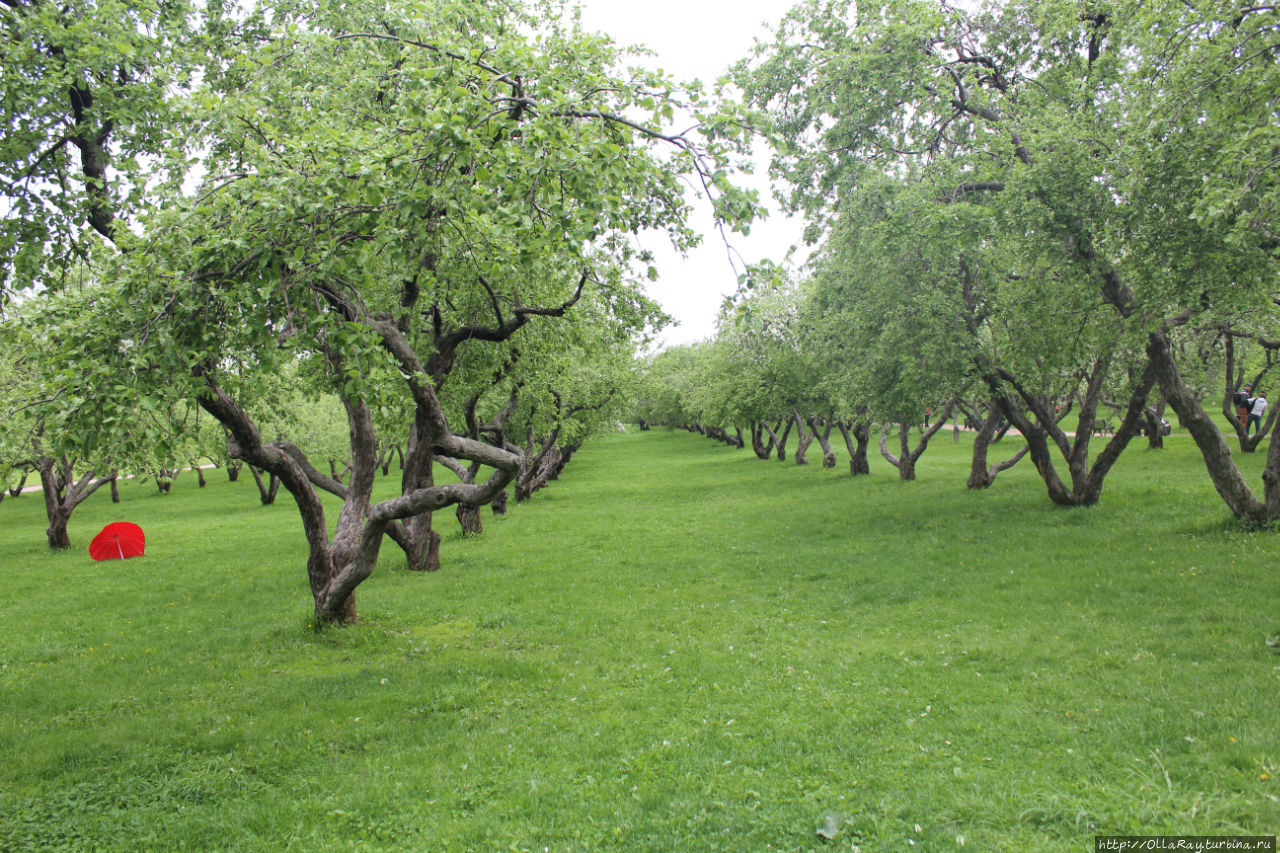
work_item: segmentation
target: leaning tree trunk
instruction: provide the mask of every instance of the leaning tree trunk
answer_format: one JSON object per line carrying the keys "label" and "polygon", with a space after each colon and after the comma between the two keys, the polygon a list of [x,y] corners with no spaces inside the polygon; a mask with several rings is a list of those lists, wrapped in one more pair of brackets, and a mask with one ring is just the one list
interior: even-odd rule
{"label": "leaning tree trunk", "polygon": [[795,462],[798,466],[807,464],[807,460],[806,456],[807,450],[814,438],[814,433],[807,430],[804,421],[797,410],[793,410],[792,416],[797,433],[797,448],[795,454]]}
{"label": "leaning tree trunk", "polygon": [[777,454],[777,460],[781,462],[786,460],[786,444],[792,428],[793,422],[791,418],[784,418],[782,423],[778,424],[782,431],[780,437],[776,437],[776,428],[775,431],[775,443]]}
{"label": "leaning tree trunk", "polygon": [[207,386],[198,399],[200,406],[216,418],[227,430],[227,454],[233,460],[228,469],[246,462],[260,483],[255,467],[268,471],[279,478],[298,508],[308,548],[306,570],[314,604],[314,613],[317,625],[336,622],[354,624],[357,620],[354,590],[345,590],[339,597],[330,594],[336,571],[333,551],[330,544],[323,503],[311,480],[315,474],[300,452],[292,454],[278,443],[269,444],[262,441],[257,427],[240,406],[225,393],[211,376],[199,369],[194,373],[205,380]]}
{"label": "leaning tree trunk", "polygon": [[807,421],[812,434],[819,444],[823,452],[823,469],[830,469],[836,466],[836,458],[829,441],[830,434],[833,427],[833,419],[829,414],[822,422],[820,430],[817,417],[811,416]]}
{"label": "leaning tree trunk", "polygon": [[[1005,416],[1024,435],[1032,461],[1046,486],[1050,500],[1061,506],[1089,506],[1098,502],[1106,475],[1135,434],[1156,375],[1150,359],[1130,395],[1124,419],[1094,461],[1090,464],[1090,440],[1101,395],[1102,383],[1111,359],[1111,353],[1096,356],[1081,403],[1079,422],[1074,438],[1067,436],[1043,401],[1024,390],[1012,375],[1000,368],[984,377]],[[1049,448],[1051,440],[1066,461],[1071,484],[1069,488],[1057,474]],[[1001,390],[1000,381],[1008,382],[1019,394],[1022,405],[1016,404]],[[1035,413],[1035,421],[1029,419],[1023,405]]]}
{"label": "leaning tree trunk", "polygon": [[64,457],[56,458],[43,456],[38,459],[37,470],[41,478],[41,487],[49,524],[46,533],[50,549],[65,550],[70,548],[68,525],[74,510],[101,486],[111,481],[117,474],[113,471],[107,477],[97,478],[92,470],[78,480],[74,476],[74,462]]}
{"label": "leaning tree trunk", "polygon": [[559,452],[549,476],[549,480],[557,480],[569,463],[573,457],[580,448],[581,444],[573,444],[565,445],[559,448]]}
{"label": "leaning tree trunk", "polygon": [[[750,428],[753,452],[760,460],[766,460],[770,458],[776,437],[765,422],[752,422]],[[770,440],[765,442],[764,437],[767,431]]]}
{"label": "leaning tree trunk", "polygon": [[870,425],[868,421],[858,421],[851,426],[842,420],[836,424],[841,433],[850,456],[850,476],[870,475],[867,450],[870,440]]}
{"label": "leaning tree trunk", "polygon": [[[975,436],[972,454],[971,470],[967,484],[968,489],[983,489],[989,487],[999,473],[1013,466],[1029,452],[1030,446],[1026,444],[1012,457],[994,465],[988,466],[988,452],[997,431],[999,418],[992,416],[982,421],[982,426]],[[996,403],[992,402],[991,411],[995,411]]]}
{"label": "leaning tree trunk", "polygon": [[914,450],[910,447],[910,434],[911,418],[901,419],[899,436],[900,444],[900,455],[896,456],[889,451],[887,445],[887,426],[882,424],[879,443],[881,455],[899,470],[900,480],[905,481],[915,480],[916,463],[926,450],[931,439],[944,425],[956,403],[953,399],[948,401],[943,411],[929,428],[922,431],[920,442]]}
{"label": "leaning tree trunk", "polygon": [[[1235,337],[1249,338],[1253,336],[1235,332],[1224,324],[1220,329],[1225,341],[1225,372],[1226,380],[1222,411],[1233,428],[1238,439],[1241,453],[1254,453],[1274,426],[1278,407],[1272,406],[1257,432],[1251,436],[1248,431],[1248,414],[1239,416],[1233,403],[1234,389],[1242,387],[1245,381],[1245,360],[1237,360],[1235,353]],[[1263,345],[1267,350],[1266,364],[1250,380],[1251,387],[1256,390],[1260,389],[1260,383],[1273,365],[1272,346]]]}
{"label": "leaning tree trunk", "polygon": [[263,505],[272,505],[277,495],[281,480],[275,472],[269,472],[268,482],[264,484],[258,467],[251,464],[249,468],[260,494],[260,500]]}
{"label": "leaning tree trunk", "polygon": [[[433,529],[431,512],[425,512],[403,520],[404,541],[397,541],[405,554],[407,568],[412,571],[432,572],[441,569],[440,554],[441,536]],[[414,490],[432,488],[434,484],[434,455],[428,441],[423,438],[429,433],[419,419],[412,427],[405,455],[405,466],[402,473],[402,493],[407,494]]]}
{"label": "leaning tree trunk", "polygon": [[1210,478],[1223,501],[1236,518],[1258,524],[1262,524],[1280,517],[1280,443],[1273,432],[1263,476],[1264,499],[1259,501],[1233,460],[1225,438],[1193,392],[1186,385],[1177,366],[1166,328],[1149,334],[1147,352],[1165,398],[1200,449]]}
{"label": "leaning tree trunk", "polygon": [[516,498],[519,503],[527,500],[537,491],[544,487],[562,468],[565,463],[563,451],[555,444],[548,442],[529,464],[523,467],[517,479]]}

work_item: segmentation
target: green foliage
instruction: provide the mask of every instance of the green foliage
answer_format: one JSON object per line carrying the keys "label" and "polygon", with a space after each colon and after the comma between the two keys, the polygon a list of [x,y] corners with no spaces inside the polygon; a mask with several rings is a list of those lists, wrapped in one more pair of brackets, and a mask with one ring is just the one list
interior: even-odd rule
{"label": "green foliage", "polygon": [[0,61],[0,193],[7,211],[0,229],[0,295],[33,286],[56,288],[73,279],[77,264],[96,251],[95,241],[84,237],[91,227],[105,236],[114,235],[114,219],[137,214],[166,173],[167,156],[180,150],[183,142],[172,102],[175,94],[201,73],[210,54],[196,45],[201,27],[220,20],[222,3],[150,2],[100,0],[54,3],[20,0],[0,7],[0,27],[5,35]]}
{"label": "green foliage", "polygon": [[112,314],[111,295],[99,286],[87,286],[16,305],[0,329],[7,364],[2,395],[7,427],[0,439],[0,454],[12,464],[29,463],[42,456],[70,456],[86,467],[104,471],[121,466],[141,473],[156,464],[171,467],[185,455],[181,448],[192,410],[154,386],[150,366],[137,358],[131,343],[104,333]]}
{"label": "green foliage", "polygon": [[[1202,374],[1222,365],[1222,331],[1266,337],[1276,278],[1275,138],[1274,87],[1277,9],[1267,5],[1114,3],[1096,6],[1044,0],[995,4],[972,10],[930,0],[804,0],[730,73],[748,105],[768,115],[777,192],[789,209],[807,216],[806,240],[821,244],[805,287],[806,344],[814,367],[795,385],[815,387],[842,412],[866,410],[879,420],[909,420],[980,379],[976,394],[1002,393],[1045,413],[1070,400],[1122,399],[1142,388],[1150,335],[1176,327],[1187,371],[1203,389]],[[1084,390],[1089,375],[1102,375],[1106,392]]]}
{"label": "green foliage", "polygon": [[[648,71],[617,78],[618,49],[554,14],[540,21],[514,4],[433,3],[398,7],[390,17],[380,5],[350,4],[276,8],[269,40],[229,59],[230,66],[188,108],[205,116],[190,144],[206,150],[204,184],[198,196],[176,199],[145,221],[146,241],[118,259],[109,276],[121,284],[118,335],[146,341],[148,359],[187,396],[198,395],[211,377],[255,417],[279,403],[272,377],[297,361],[315,386],[368,405],[388,429],[408,424],[406,383],[425,379],[388,352],[384,329],[393,324],[458,417],[462,402],[488,387],[508,356],[515,328],[528,391],[546,396],[550,378],[585,363],[612,364],[665,319],[628,270],[636,257],[630,234],[643,229],[663,229],[678,248],[692,243],[683,179],[698,175],[721,197],[732,189],[723,177],[728,157],[745,143],[742,131],[670,136],[656,129],[684,104],[674,83]],[[167,306],[158,318],[147,313],[150,305]]]}

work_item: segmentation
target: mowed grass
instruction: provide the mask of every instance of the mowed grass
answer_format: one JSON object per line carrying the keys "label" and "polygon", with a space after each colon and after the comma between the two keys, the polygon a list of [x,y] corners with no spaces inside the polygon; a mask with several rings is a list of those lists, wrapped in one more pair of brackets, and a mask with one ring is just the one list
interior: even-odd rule
{"label": "mowed grass", "polygon": [[[1189,439],[1176,435],[1157,453],[1136,441],[1115,468],[1097,508],[1055,509],[1027,461],[978,494],[965,490],[970,436],[938,435],[910,484],[876,457],[870,478],[770,461],[684,433],[654,432],[604,436],[585,447],[560,480],[473,539],[458,538],[451,513],[439,514],[445,569],[430,575],[408,573],[390,542],[377,573],[359,589],[360,627],[312,631],[298,516],[287,495],[262,508],[251,480],[230,484],[216,471],[203,491],[187,473],[167,498],[146,484],[124,486],[121,506],[98,494],[72,520],[73,552],[49,554],[38,494],[0,504],[0,850],[503,850],[558,851],[971,850],[1082,851],[1100,834],[1275,834],[1280,828],[1280,658],[1264,641],[1280,631],[1280,536],[1243,531],[1228,518]],[[94,531],[115,519],[137,520],[149,534],[146,558],[93,564],[84,551]],[[1256,483],[1263,459],[1257,453],[1241,459]]]}

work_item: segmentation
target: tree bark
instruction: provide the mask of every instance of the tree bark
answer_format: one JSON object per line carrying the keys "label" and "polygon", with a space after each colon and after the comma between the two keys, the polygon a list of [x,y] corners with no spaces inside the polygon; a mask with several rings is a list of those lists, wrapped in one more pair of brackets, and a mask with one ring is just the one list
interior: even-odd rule
{"label": "tree bark", "polygon": [[[1013,466],[1029,452],[1030,446],[1025,444],[1014,456],[992,466],[988,466],[988,451],[999,425],[999,418],[990,416],[982,421],[982,426],[976,434],[973,447],[971,469],[967,487],[971,489],[981,489],[989,487],[999,473]],[[989,407],[993,413],[996,409],[996,402]]]}
{"label": "tree bark", "polygon": [[850,456],[850,470],[851,476],[869,475],[870,471],[867,450],[870,439],[870,423],[864,420],[856,422],[851,426],[843,421],[837,423],[837,427],[841,433]]}
{"label": "tree bark", "polygon": [[[1235,355],[1235,339],[1239,337],[1248,338],[1253,336],[1235,332],[1224,323],[1220,328],[1225,340],[1225,367],[1226,379],[1222,410],[1235,432],[1242,452],[1253,453],[1272,430],[1279,407],[1271,406],[1258,431],[1250,435],[1247,428],[1248,418],[1247,411],[1243,417],[1237,412],[1233,402],[1234,391],[1245,384],[1245,367],[1243,361],[1237,362]],[[1248,381],[1254,391],[1261,391],[1261,382],[1272,366],[1273,345],[1264,344],[1267,354],[1267,363]]]}
{"label": "tree bark", "polygon": [[[771,456],[776,437],[765,422],[751,422],[750,427],[753,451],[760,460],[768,460]],[[767,431],[770,440],[765,443],[764,436]]]}
{"label": "tree bark", "polygon": [[806,429],[805,421],[801,417],[798,411],[793,409],[792,417],[797,433],[797,448],[795,454],[795,462],[798,466],[807,464],[807,460],[806,456],[807,450],[814,438],[814,434]]}
{"label": "tree bark", "polygon": [[68,550],[71,546],[68,530],[68,526],[71,513],[63,507],[57,507],[49,517],[49,524],[46,531],[49,548],[57,550]]}
{"label": "tree bark", "polygon": [[[433,572],[441,569],[440,552],[441,537],[433,528],[432,513],[426,512],[400,522],[404,532],[404,541],[396,540],[406,557],[406,566],[410,571]],[[402,473],[401,491],[404,495],[420,489],[434,488],[434,455],[429,441],[424,439],[430,427],[419,418],[411,430],[405,457],[405,466]]]}
{"label": "tree bark", "polygon": [[819,428],[818,418],[811,416],[808,420],[809,427],[813,436],[818,442],[823,452],[823,469],[830,469],[836,466],[836,457],[831,447],[829,438],[833,425],[833,418],[829,415],[822,419],[821,428]]}
{"label": "tree bark", "polygon": [[913,481],[915,477],[915,460],[910,453],[909,442],[909,421],[904,420],[899,424],[901,456],[895,455],[888,449],[887,440],[887,425],[882,423],[879,440],[879,447],[882,457],[898,470],[901,481]]}
{"label": "tree bark", "polygon": [[1258,501],[1231,457],[1231,452],[1223,435],[1182,378],[1173,355],[1166,328],[1149,334],[1147,352],[1164,396],[1201,451],[1210,478],[1223,501],[1236,518],[1260,524],[1275,517],[1280,508],[1280,491],[1275,485],[1280,479],[1280,446],[1273,436],[1263,477],[1266,501]]}
{"label": "tree bark", "polygon": [[[781,436],[775,438],[775,443],[777,454],[777,460],[781,462],[786,461],[786,445],[793,423],[792,419],[788,417],[783,419],[779,426],[782,430]],[[774,432],[776,436],[776,429]]]}
{"label": "tree bark", "polygon": [[1148,439],[1148,449],[1164,449],[1164,432],[1163,428],[1164,414],[1167,403],[1162,393],[1154,406],[1149,406],[1144,409],[1145,421],[1146,425],[1144,430]]}
{"label": "tree bark", "polygon": [[456,508],[456,516],[464,536],[474,536],[482,534],[483,528],[479,507],[459,503]]}
{"label": "tree bark", "polygon": [[515,494],[517,502],[528,500],[535,492],[544,487],[564,465],[563,452],[554,442],[554,437],[543,440],[541,450],[525,465],[517,479]]}
{"label": "tree bark", "polygon": [[115,471],[104,477],[96,477],[96,472],[92,470],[77,480],[74,476],[74,460],[63,457],[40,456],[37,461],[37,470],[40,476],[42,492],[49,524],[46,533],[50,548],[60,550],[70,549],[68,526],[74,510],[99,488],[117,476]]}
{"label": "tree bark", "polygon": [[915,480],[916,474],[916,462],[925,451],[932,437],[942,428],[949,417],[955,404],[955,400],[951,399],[929,428],[922,431],[920,442],[914,450],[910,447],[910,436],[911,418],[903,418],[899,425],[899,433],[900,455],[896,456],[889,451],[887,445],[887,425],[881,425],[879,444],[881,455],[899,470],[900,480],[905,481]]}
{"label": "tree bark", "polygon": [[268,482],[264,485],[259,467],[250,463],[249,469],[259,491],[262,505],[273,505],[280,485],[280,478],[273,472],[269,472]]}
{"label": "tree bark", "polygon": [[[408,340],[409,319],[370,313],[343,290],[326,282],[314,282],[311,289],[343,321],[372,331],[399,368],[415,408],[400,496],[373,504],[372,497],[377,465],[377,437],[366,401],[339,393],[348,417],[352,471],[350,485],[344,486],[314,469],[301,450],[285,441],[263,442],[255,422],[218,384],[213,362],[195,368],[194,377],[205,382],[198,403],[224,426],[228,434],[228,455],[272,473],[296,500],[308,543],[307,572],[319,622],[355,622],[355,588],[373,573],[384,538],[391,538],[405,550],[413,569],[438,567],[439,536],[430,529],[432,512],[460,502],[478,506],[491,502],[519,471],[519,454],[453,433],[436,391],[449,372],[458,346],[469,339],[506,340],[534,316],[560,316],[579,299],[590,272],[584,269],[574,297],[555,308],[517,306],[512,317],[500,317],[497,328],[467,327],[444,333],[439,322],[434,325],[434,348],[426,365]],[[484,483],[436,485],[431,478],[435,455],[470,460],[494,470]],[[331,543],[318,487],[342,496],[343,502]],[[347,367],[338,353],[323,346],[329,366],[340,376]],[[418,292],[415,287],[405,292],[402,307],[412,309]]]}
{"label": "tree bark", "polygon": [[[1131,393],[1122,422],[1093,463],[1089,463],[1089,447],[1104,380],[1112,354],[1108,353],[1096,357],[1080,406],[1079,424],[1073,441],[1057,424],[1063,414],[1050,411],[1044,399],[1031,394],[1010,374],[1002,369],[983,374],[1004,415],[1024,435],[1033,463],[1045,484],[1051,501],[1061,506],[1090,506],[1099,499],[1105,477],[1136,432],[1148,396],[1155,381],[1155,372],[1149,359]],[[1067,487],[1056,471],[1049,448],[1051,440],[1066,461],[1071,487]],[[1016,404],[1001,388],[1002,380],[1015,390],[1023,405]],[[1034,413],[1034,420],[1028,417],[1027,409]]]}

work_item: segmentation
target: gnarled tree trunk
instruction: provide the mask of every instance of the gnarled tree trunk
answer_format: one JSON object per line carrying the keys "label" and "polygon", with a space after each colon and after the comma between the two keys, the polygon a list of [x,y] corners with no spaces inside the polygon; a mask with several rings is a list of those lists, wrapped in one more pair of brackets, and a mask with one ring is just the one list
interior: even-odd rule
{"label": "gnarled tree trunk", "polygon": [[807,450],[814,438],[814,434],[806,429],[805,421],[801,417],[798,410],[793,410],[792,417],[797,433],[797,448],[795,454],[795,462],[798,466],[807,464],[807,460],[806,456]]}
{"label": "gnarled tree trunk", "polygon": [[[406,567],[411,571],[433,572],[440,569],[440,535],[433,530],[433,521],[431,512],[425,512],[400,520],[401,534],[393,537],[406,556]],[[428,439],[429,428],[419,416],[411,429],[405,456],[405,465],[402,473],[401,492],[407,494],[422,489],[434,488],[434,473],[435,455]]]}
{"label": "gnarled tree trunk", "polygon": [[63,550],[70,548],[68,525],[74,510],[101,486],[111,481],[117,474],[113,471],[107,476],[98,478],[93,470],[78,479],[74,475],[74,460],[64,457],[40,456],[37,461],[37,470],[40,476],[42,492],[49,524],[46,531],[49,546],[54,549]]}
{"label": "gnarled tree trunk", "polygon": [[[1027,392],[1013,376],[1003,369],[987,374],[986,379],[1004,415],[1025,437],[1034,466],[1046,485],[1050,499],[1056,504],[1066,506],[1088,506],[1097,502],[1106,476],[1137,430],[1149,392],[1155,381],[1155,373],[1149,360],[1130,395],[1124,419],[1091,465],[1089,448],[1104,379],[1111,360],[1111,353],[1096,357],[1080,406],[1079,422],[1073,439],[1058,426],[1058,417],[1048,409],[1044,400]],[[1060,478],[1054,466],[1049,447],[1051,439],[1066,461],[1071,484],[1069,488]],[[1000,381],[1008,383],[1018,394],[1023,405],[1016,404],[1000,387]],[[1027,416],[1026,408],[1034,413],[1034,421]]]}
{"label": "gnarled tree trunk", "polygon": [[870,422],[865,420],[861,420],[851,425],[843,421],[837,422],[837,427],[841,433],[850,456],[850,470],[851,476],[870,475],[867,449],[870,439]]}
{"label": "gnarled tree trunk", "polygon": [[273,505],[281,482],[279,476],[274,472],[268,472],[268,482],[264,484],[259,467],[250,463],[249,468],[260,494],[260,500],[263,505]]}
{"label": "gnarled tree trunk", "polygon": [[1154,406],[1145,406],[1144,411],[1145,424],[1144,431],[1148,439],[1148,449],[1163,449],[1164,429],[1164,414],[1167,403],[1162,393]]}
{"label": "gnarled tree trunk", "polygon": [[[772,452],[776,438],[772,430],[763,422],[751,422],[750,427],[753,451],[760,460],[768,460]],[[763,439],[767,432],[769,438],[767,442]]]}
{"label": "gnarled tree trunk", "polygon": [[812,415],[807,421],[812,434],[819,443],[823,453],[823,468],[827,469],[834,468],[836,464],[836,458],[830,444],[829,438],[833,425],[833,418],[829,415],[820,421]]}
{"label": "gnarled tree trunk", "polygon": [[777,453],[777,460],[781,462],[786,460],[786,444],[792,428],[793,422],[791,418],[787,417],[778,425],[782,430],[780,438],[776,434],[776,428],[772,433],[774,436],[775,445]]}
{"label": "gnarled tree trunk", "polygon": [[1233,403],[1234,390],[1245,385],[1245,366],[1243,360],[1237,361],[1235,353],[1236,338],[1256,340],[1263,348],[1266,354],[1266,364],[1248,381],[1254,391],[1261,391],[1261,382],[1273,365],[1274,354],[1280,347],[1280,342],[1267,341],[1259,336],[1234,330],[1224,323],[1219,327],[1225,342],[1225,370],[1226,378],[1222,410],[1237,436],[1241,452],[1253,454],[1272,429],[1280,406],[1270,406],[1266,418],[1260,423],[1258,431],[1250,435],[1247,428],[1248,419],[1239,416]]}
{"label": "gnarled tree trunk", "polygon": [[[300,449],[286,442],[263,443],[255,424],[206,371],[197,372],[207,385],[198,402],[228,429],[228,454],[275,475],[297,502],[308,544],[307,570],[318,620],[325,622],[354,622],[356,618],[355,588],[373,572],[384,536],[390,536],[409,554],[411,567],[417,568],[438,560],[439,537],[430,530],[430,512],[459,502],[483,505],[504,488],[519,468],[516,454],[452,434],[432,384],[418,379],[427,373],[394,325],[377,327],[389,352],[399,361],[416,405],[411,442],[416,448],[406,461],[406,487],[400,496],[374,504],[371,498],[377,467],[377,443],[370,411],[363,401],[341,396],[348,416],[353,468],[350,486],[342,486],[312,467]],[[475,461],[494,469],[494,474],[482,485],[451,484],[440,486],[429,483],[432,461],[436,453]],[[331,542],[317,485],[344,499]],[[336,369],[342,368],[339,358],[329,354]]]}
{"label": "gnarled tree trunk", "polygon": [[[1030,447],[1026,444],[1013,456],[995,465],[988,466],[988,451],[999,425],[999,417],[987,416],[975,436],[972,454],[971,470],[966,486],[971,489],[981,489],[989,487],[999,473],[1013,466],[1029,452]],[[990,407],[990,412],[996,412],[997,405],[994,401]]]}
{"label": "gnarled tree trunk", "polygon": [[881,455],[899,470],[900,480],[910,481],[915,479],[916,462],[925,451],[931,438],[943,427],[953,408],[955,399],[948,401],[944,410],[927,430],[923,430],[919,444],[913,451],[910,445],[910,430],[912,419],[903,417],[899,425],[899,433],[900,455],[896,456],[889,451],[887,445],[887,425],[881,425],[879,444]]}
{"label": "gnarled tree trunk", "polygon": [[1264,497],[1262,501],[1256,497],[1231,457],[1231,452],[1222,433],[1182,378],[1172,351],[1166,327],[1149,334],[1147,353],[1165,398],[1200,449],[1210,478],[1223,501],[1236,518],[1259,524],[1280,518],[1280,444],[1273,434],[1263,475]]}

